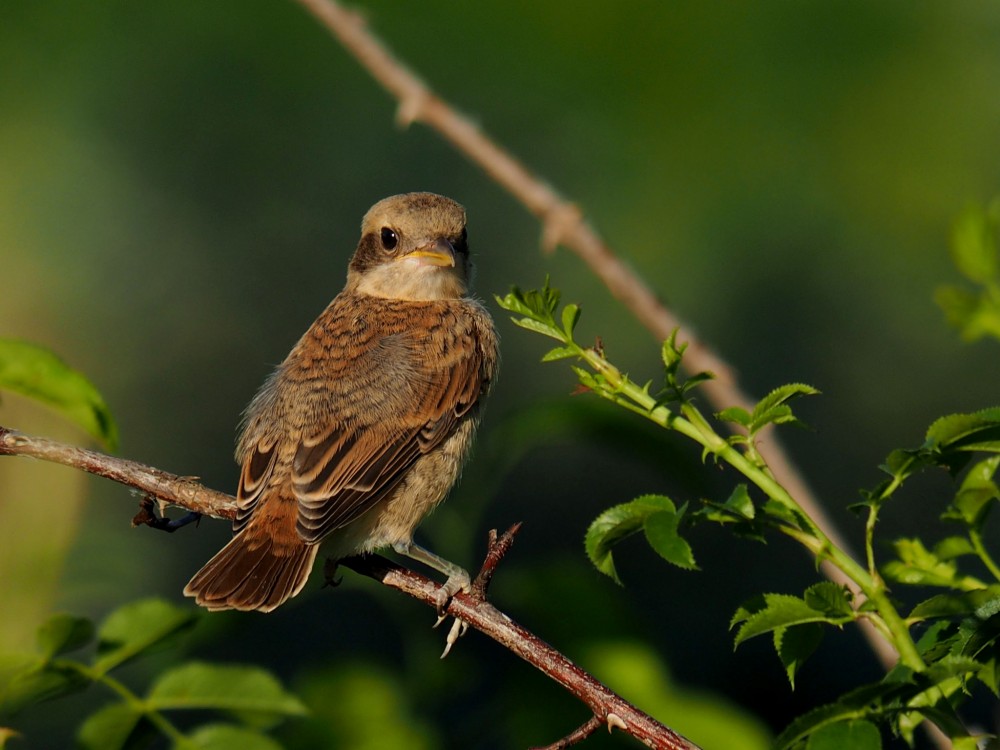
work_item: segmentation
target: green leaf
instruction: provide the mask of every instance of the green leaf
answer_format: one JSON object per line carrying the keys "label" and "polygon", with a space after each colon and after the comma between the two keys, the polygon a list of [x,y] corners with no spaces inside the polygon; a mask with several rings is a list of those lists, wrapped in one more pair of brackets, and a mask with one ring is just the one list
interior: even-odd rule
{"label": "green leaf", "polygon": [[572,339],[574,330],[580,316],[580,310],[577,304],[568,304],[563,308],[562,315],[562,326],[567,338]]}
{"label": "green leaf", "polygon": [[749,428],[751,424],[752,420],[751,414],[746,410],[740,407],[730,407],[719,412],[715,415],[719,420],[729,422],[735,423],[745,428]]}
{"label": "green leaf", "polygon": [[890,580],[909,585],[920,585],[946,587],[962,590],[972,590],[986,588],[984,583],[970,576],[959,575],[957,565],[951,560],[943,560],[934,553],[926,548],[921,539],[899,539],[892,544],[899,559],[890,561],[883,566],[883,574]]}
{"label": "green leaf", "polygon": [[819,729],[810,736],[806,745],[806,750],[880,750],[882,745],[880,732],[875,724],[866,720],[850,720],[838,722],[824,726]]}
{"label": "green leaf", "polygon": [[101,441],[110,451],[118,449],[118,434],[117,427],[102,396],[85,376],[70,367],[48,349],[26,342],[0,338],[0,389],[6,389],[37,400],[51,407]]}
{"label": "green leaf", "polygon": [[530,318],[511,318],[512,322],[516,325],[525,329],[562,341],[566,340],[560,329],[549,323]]}
{"label": "green leaf", "polygon": [[995,585],[982,589],[964,592],[944,593],[936,595],[917,604],[909,614],[907,619],[914,620],[919,620],[943,617],[953,617],[971,615],[988,603],[996,601],[1000,598],[1000,585]]}
{"label": "green leaf", "polygon": [[647,517],[643,525],[646,538],[653,550],[667,561],[682,568],[690,570],[697,569],[692,550],[686,540],[678,535],[678,524],[683,516],[684,508],[679,512],[663,511],[655,513]]}
{"label": "green leaf", "polygon": [[548,362],[580,356],[580,352],[576,348],[568,346],[563,347],[557,347],[550,350],[541,358],[541,362]]}
{"label": "green leaf", "polygon": [[122,750],[147,746],[154,732],[152,727],[136,708],[126,703],[112,703],[90,715],[77,732],[77,744],[86,750]]}
{"label": "green leaf", "polygon": [[49,618],[37,631],[36,638],[40,651],[47,660],[56,656],[79,648],[90,642],[94,636],[94,626],[91,621],[67,614],[58,614]]}
{"label": "green leaf", "polygon": [[0,657],[0,714],[5,715],[13,714],[31,705],[79,691],[89,685],[88,679],[70,666],[50,663],[38,656],[25,654],[13,654]]}
{"label": "green leaf", "polygon": [[[920,692],[921,688],[917,687],[910,679],[904,679],[900,679],[894,682],[886,681],[862,686],[842,695],[836,702],[815,708],[792,721],[775,740],[775,749],[782,750],[795,746],[809,736],[837,723],[859,720],[869,716],[889,715],[902,709],[909,697]],[[907,673],[907,677],[913,676]]]}
{"label": "green leaf", "polygon": [[163,673],[152,685],[146,700],[151,707],[158,710],[197,709],[211,709],[228,711],[257,726],[269,726],[282,716],[304,716],[308,711],[298,698],[285,690],[277,679],[270,673],[257,667],[233,665],[218,665],[199,662],[189,662]]}
{"label": "green leaf", "polygon": [[190,609],[183,609],[164,600],[152,598],[129,603],[111,613],[104,621],[98,631],[98,653],[93,666],[99,673],[105,673],[161,643],[174,634],[193,624],[198,615]]}
{"label": "green leaf", "polygon": [[956,328],[963,341],[972,342],[987,336],[1000,339],[1000,307],[988,290],[983,290],[978,293],[953,285],[942,285],[935,290],[934,301],[941,308],[949,324]]}
{"label": "green leaf", "polygon": [[843,586],[830,581],[825,581],[813,585],[806,589],[803,599],[807,605],[816,610],[823,612],[829,616],[838,618],[842,617],[853,618],[854,612],[851,606],[850,592]]}
{"label": "green leaf", "polygon": [[742,622],[735,638],[734,647],[751,638],[782,628],[809,623],[827,623],[838,627],[853,618],[853,616],[831,616],[810,606],[804,600],[794,596],[774,593],[755,598],[739,609],[730,622],[730,628]]}
{"label": "green leaf", "polygon": [[942,518],[962,521],[966,526],[977,531],[981,529],[994,500],[1000,499],[1000,491],[993,479],[1000,461],[1000,454],[983,460],[973,465],[965,477],[953,501],[942,516]]}
{"label": "green leaf", "polygon": [[757,432],[768,424],[793,423],[801,424],[794,416],[787,402],[799,396],[806,395],[815,395],[820,392],[813,387],[803,383],[793,383],[781,386],[773,390],[756,404],[751,415],[750,432]]}
{"label": "green leaf", "polygon": [[823,638],[823,629],[818,623],[809,623],[801,625],[785,628],[779,628],[774,631],[774,647],[784,668],[793,690],[795,686],[795,676],[808,657],[812,655]]}
{"label": "green leaf", "polygon": [[1000,452],[1000,408],[994,407],[976,412],[955,414],[939,418],[928,429],[926,436],[927,445],[945,457],[949,451],[975,451]]}
{"label": "green leaf", "polygon": [[604,573],[620,584],[622,583],[615,568],[611,549],[619,542],[642,529],[647,519],[653,514],[663,512],[676,513],[676,509],[671,499],[661,495],[644,495],[630,502],[612,507],[600,514],[591,524],[585,536],[585,547],[588,557],[598,570]]}
{"label": "green leaf", "polygon": [[207,725],[199,728],[189,736],[189,740],[198,748],[202,750],[282,750],[281,746],[271,738],[254,730],[229,724],[220,723]]}
{"label": "green leaf", "polygon": [[987,210],[980,206],[970,206],[960,215],[953,228],[950,248],[953,261],[958,269],[967,279],[978,284],[985,284],[996,278],[998,272],[997,224],[996,203]]}

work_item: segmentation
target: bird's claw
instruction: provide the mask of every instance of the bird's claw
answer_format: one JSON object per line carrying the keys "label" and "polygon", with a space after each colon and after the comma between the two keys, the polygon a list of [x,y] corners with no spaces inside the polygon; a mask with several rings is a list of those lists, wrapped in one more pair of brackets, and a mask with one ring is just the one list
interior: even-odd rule
{"label": "bird's claw", "polygon": [[[448,578],[444,585],[440,587],[436,595],[436,606],[438,617],[433,627],[437,629],[448,617],[447,608],[455,594],[461,591],[468,593],[471,589],[471,581],[466,573],[465,575],[453,575]],[[441,656],[442,660],[447,656],[455,642],[467,631],[469,626],[467,622],[456,617],[446,637],[446,644]]]}
{"label": "bird's claw", "polygon": [[[461,636],[465,634],[469,627],[467,622],[456,617],[453,622],[446,637],[446,644],[440,658],[443,659],[448,655],[452,647]],[[443,621],[446,617],[440,617],[435,627]]]}

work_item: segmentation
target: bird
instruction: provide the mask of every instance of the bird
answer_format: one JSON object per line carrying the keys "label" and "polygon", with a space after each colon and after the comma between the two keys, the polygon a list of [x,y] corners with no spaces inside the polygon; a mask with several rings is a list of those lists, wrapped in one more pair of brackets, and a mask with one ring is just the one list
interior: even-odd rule
{"label": "bird", "polygon": [[454,594],[471,589],[467,571],[413,542],[416,526],[451,492],[468,454],[499,364],[498,339],[490,313],[472,294],[465,208],[452,199],[432,193],[416,192],[388,197],[374,204],[362,220],[360,240],[348,266],[346,284],[256,393],[244,413],[235,455],[241,466],[232,539],[191,578],[183,593],[207,609],[270,612],[303,590],[321,545],[329,561],[386,548],[425,564],[448,577],[438,594],[439,615]]}

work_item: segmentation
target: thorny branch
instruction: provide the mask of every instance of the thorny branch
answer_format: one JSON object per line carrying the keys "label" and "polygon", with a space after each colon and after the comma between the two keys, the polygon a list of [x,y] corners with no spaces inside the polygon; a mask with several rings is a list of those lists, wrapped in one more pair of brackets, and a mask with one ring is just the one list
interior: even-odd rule
{"label": "thorny branch", "polygon": [[[594,717],[551,748],[567,747],[592,733],[599,726],[620,729],[656,750],[698,750],[697,746],[640,710],[609,689],[556,650],[486,601],[485,593],[496,567],[511,545],[520,524],[516,524],[501,536],[491,531],[488,553],[470,594],[459,593],[451,601],[445,611],[488,636],[547,675],[588,706]],[[223,520],[235,517],[235,499],[231,496],[205,487],[189,477],[180,477],[140,463],[25,434],[0,426],[0,455],[28,456],[64,465],[107,478],[132,488],[143,495],[141,507],[133,522],[161,528],[168,525],[152,513],[151,501],[183,508],[191,513],[209,515]],[[440,584],[377,555],[342,559],[342,565],[435,607]]]}
{"label": "thorny branch", "polygon": [[[410,70],[371,32],[362,16],[332,0],[296,0],[323,24],[376,81],[399,101],[397,120],[403,127],[418,122],[428,125],[508,191],[542,222],[542,246],[549,252],[562,245],[579,255],[610,290],[660,342],[678,330],[678,341],[688,343],[683,362],[690,372],[710,371],[716,377],[701,386],[706,398],[717,410],[737,406],[752,412],[753,402],[738,385],[733,368],[713,352],[707,344],[665,306],[649,286],[618,257],[574,204],[566,199],[485,134],[473,121],[453,109]],[[848,545],[781,446],[776,435],[771,431],[757,447],[777,481],[793,496],[835,545],[848,551]],[[858,623],[872,649],[887,669],[897,664],[897,654],[866,620]],[[858,594],[857,587],[840,569],[825,560],[820,563],[824,575]]]}

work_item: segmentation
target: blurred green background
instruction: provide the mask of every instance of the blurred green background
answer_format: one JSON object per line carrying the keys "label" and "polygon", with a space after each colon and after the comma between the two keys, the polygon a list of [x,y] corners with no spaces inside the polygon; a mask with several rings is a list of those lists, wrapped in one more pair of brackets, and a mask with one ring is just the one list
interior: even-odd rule
{"label": "blurred green background", "polygon": [[[412,190],[440,191],[467,205],[480,294],[498,319],[505,362],[474,458],[452,500],[425,523],[423,541],[445,556],[475,568],[489,528],[523,520],[525,529],[493,585],[496,604],[705,748],[757,747],[798,712],[880,673],[855,631],[829,637],[792,692],[765,638],[732,651],[727,619],[740,602],[759,591],[797,592],[817,577],[806,558],[782,539],[761,547],[706,528],[692,535],[700,573],[671,570],[638,540],[617,553],[624,590],[593,570],[582,555],[582,533],[599,510],[645,492],[666,492],[679,501],[726,496],[734,477],[701,464],[694,448],[579,395],[565,366],[537,364],[546,343],[510,325],[491,299],[511,285],[538,286],[546,275],[584,310],[580,339],[600,334],[611,357],[640,381],[658,376],[658,346],[569,252],[539,253],[540,226],[520,206],[425,127],[395,128],[394,103],[299,5],[282,0],[106,2],[3,0],[0,17],[0,336],[25,338],[52,348],[96,382],[120,423],[123,455],[233,491],[238,474],[230,456],[238,417],[257,387],[342,284],[364,210],[385,195]],[[747,390],[758,395],[783,382],[806,381],[824,392],[799,408],[815,431],[783,433],[793,457],[848,536],[860,541],[861,525],[844,507],[880,479],[875,467],[893,447],[918,445],[935,416],[997,404],[997,346],[961,344],[930,299],[936,285],[957,279],[946,253],[951,222],[964,206],[1000,190],[1000,4],[977,2],[626,2],[375,0],[360,5],[374,28],[431,86],[578,204],[624,259],[737,368]],[[348,573],[341,589],[321,591],[319,580],[274,615],[208,615],[192,648],[202,658],[263,663],[311,700],[317,718],[288,726],[282,737],[290,747],[516,748],[553,741],[587,718],[585,708],[475,632],[442,664],[430,610]],[[186,580],[229,536],[224,524],[210,521],[172,536],[128,527],[136,499],[117,486],[58,468],[7,459],[0,467],[0,646],[20,647],[53,608],[98,616],[131,597],[153,593],[179,601]],[[914,482],[883,515],[882,538],[933,531],[950,485],[944,476]],[[82,443],[87,439],[36,406],[5,395],[0,424]],[[95,695],[52,712],[24,717],[30,747],[58,746]],[[631,747],[628,739],[600,735],[586,747]],[[974,706],[973,717],[986,722],[992,706]]]}

